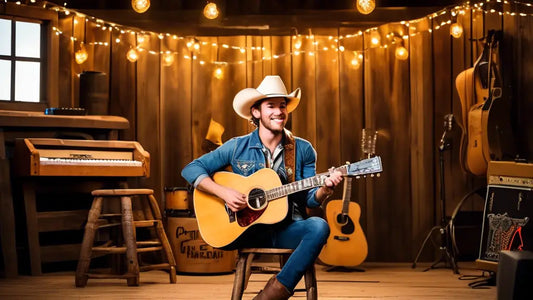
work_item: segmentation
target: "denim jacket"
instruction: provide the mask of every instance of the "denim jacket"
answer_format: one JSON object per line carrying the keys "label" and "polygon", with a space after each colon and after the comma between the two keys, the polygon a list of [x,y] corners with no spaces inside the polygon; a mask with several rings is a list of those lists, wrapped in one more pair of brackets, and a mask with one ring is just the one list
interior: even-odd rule
{"label": "denim jacket", "polygon": [[[258,128],[252,132],[243,136],[232,138],[216,149],[194,160],[190,163],[182,170],[181,175],[191,184],[196,185],[204,178],[208,176],[212,176],[215,172],[223,170],[228,166],[231,166],[233,172],[244,176],[248,176],[261,169],[266,167],[265,156],[262,151],[263,146],[259,137]],[[295,179],[296,181],[315,176],[316,168],[316,152],[310,143],[302,138],[294,137],[296,146],[295,151]],[[289,197],[290,201],[294,201],[303,204],[298,206],[318,207],[319,205],[315,198],[316,188],[296,193]]]}

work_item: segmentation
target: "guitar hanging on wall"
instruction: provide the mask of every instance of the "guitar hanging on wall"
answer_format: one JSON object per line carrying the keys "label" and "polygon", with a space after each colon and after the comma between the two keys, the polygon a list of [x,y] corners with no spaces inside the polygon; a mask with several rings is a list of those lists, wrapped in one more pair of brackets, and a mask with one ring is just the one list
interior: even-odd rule
{"label": "guitar hanging on wall", "polygon": [[[466,131],[462,138],[461,161],[463,167],[472,174],[482,176],[486,174],[488,162],[492,160],[502,160],[506,158],[512,159],[514,152],[514,144],[511,126],[511,104],[509,99],[502,99],[503,85],[499,61],[499,45],[502,39],[502,31],[489,30],[482,54],[471,70],[471,76],[458,76],[456,82],[463,108],[463,116],[468,115],[467,121],[463,118]],[[468,100],[477,102],[469,107],[468,113],[466,109]]]}

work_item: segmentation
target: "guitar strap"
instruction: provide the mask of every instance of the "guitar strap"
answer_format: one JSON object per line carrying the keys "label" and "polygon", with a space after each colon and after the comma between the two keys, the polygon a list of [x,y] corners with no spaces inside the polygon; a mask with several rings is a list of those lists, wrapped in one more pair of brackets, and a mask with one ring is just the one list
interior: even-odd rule
{"label": "guitar strap", "polygon": [[290,183],[295,181],[295,140],[292,134],[289,130],[285,129],[284,130],[285,134],[285,138],[286,138],[284,147],[285,153],[285,166],[287,177],[288,182]]}

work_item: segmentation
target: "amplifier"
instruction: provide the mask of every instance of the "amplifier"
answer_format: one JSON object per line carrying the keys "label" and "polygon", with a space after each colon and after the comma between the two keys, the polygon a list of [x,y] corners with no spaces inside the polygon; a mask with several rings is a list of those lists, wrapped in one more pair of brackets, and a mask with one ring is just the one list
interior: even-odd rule
{"label": "amplifier", "polygon": [[488,184],[483,217],[483,221],[478,260],[475,261],[478,267],[496,272],[501,250],[533,250],[533,209],[533,165],[510,162],[490,162],[487,176]]}

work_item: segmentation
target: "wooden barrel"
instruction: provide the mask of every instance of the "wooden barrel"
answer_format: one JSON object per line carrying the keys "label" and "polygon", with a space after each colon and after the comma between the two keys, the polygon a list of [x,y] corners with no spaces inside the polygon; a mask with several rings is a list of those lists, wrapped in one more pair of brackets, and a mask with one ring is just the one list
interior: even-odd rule
{"label": "wooden barrel", "polygon": [[165,187],[164,192],[165,190],[165,209],[172,210],[187,210],[192,208],[190,204],[188,192],[187,188],[183,187],[175,187],[169,188]]}
{"label": "wooden barrel", "polygon": [[196,218],[178,217],[167,216],[167,233],[177,264],[176,268],[178,272],[185,273],[210,274],[219,273],[223,274],[233,272],[236,261],[237,251],[226,251],[209,246],[201,237],[198,228]]}

